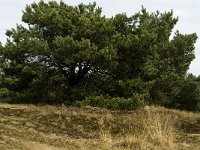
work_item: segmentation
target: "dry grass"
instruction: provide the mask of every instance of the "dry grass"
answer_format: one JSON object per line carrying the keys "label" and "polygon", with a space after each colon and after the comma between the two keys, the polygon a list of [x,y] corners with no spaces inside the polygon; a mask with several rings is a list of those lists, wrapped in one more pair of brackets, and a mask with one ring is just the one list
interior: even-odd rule
{"label": "dry grass", "polygon": [[86,150],[90,149],[95,150],[130,150],[134,149],[143,150],[169,150],[180,150],[178,149],[187,150],[195,150],[200,149],[200,114],[196,114],[187,112],[166,109],[161,107],[150,106],[134,111],[111,111],[103,109],[89,107],[81,108],[71,108],[63,106],[45,106],[23,105],[0,104],[0,150],[39,150],[37,149],[46,150]]}

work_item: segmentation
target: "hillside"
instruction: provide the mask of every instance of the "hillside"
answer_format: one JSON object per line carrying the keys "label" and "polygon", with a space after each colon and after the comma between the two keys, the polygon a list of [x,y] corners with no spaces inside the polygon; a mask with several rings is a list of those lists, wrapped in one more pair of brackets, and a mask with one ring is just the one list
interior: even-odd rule
{"label": "hillside", "polygon": [[119,150],[132,149],[169,149],[196,150],[200,149],[200,114],[196,114],[192,113],[166,109],[161,107],[157,107],[151,106],[133,111],[111,111],[103,109],[87,107],[85,108],[79,108],[60,106],[49,106],[21,105],[0,104],[0,150],[36,150],[40,149],[45,150],[75,150],[79,149],[81,150],[94,149],[98,150],[102,149],[106,150],[113,149]]}

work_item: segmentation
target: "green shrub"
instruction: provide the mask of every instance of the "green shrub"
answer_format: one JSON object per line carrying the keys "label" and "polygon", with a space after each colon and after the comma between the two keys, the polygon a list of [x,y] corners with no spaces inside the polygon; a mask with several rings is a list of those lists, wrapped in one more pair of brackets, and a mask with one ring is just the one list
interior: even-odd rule
{"label": "green shrub", "polygon": [[80,101],[76,102],[79,106],[85,106],[89,105],[95,107],[100,107],[110,109],[128,110],[130,110],[144,106],[145,102],[145,99],[146,95],[142,94],[134,93],[132,96],[132,97],[126,99],[126,98],[115,97],[111,98],[107,98],[103,96],[93,96],[87,97],[84,101]]}
{"label": "green shrub", "polygon": [[180,82],[179,90],[172,103],[176,108],[188,110],[193,111],[200,111],[200,83],[197,82],[195,77],[188,76],[181,84]]}
{"label": "green shrub", "polygon": [[116,82],[114,89],[114,92],[113,97],[123,97],[127,98],[132,97],[133,93],[135,93],[142,94],[142,95],[146,93],[149,93],[149,90],[151,86],[151,82],[144,82],[141,78],[137,78],[135,79],[119,80]]}
{"label": "green shrub", "polygon": [[0,88],[0,97],[3,98],[8,97],[9,93],[8,89],[6,88]]}
{"label": "green shrub", "polygon": [[9,100],[9,90],[6,88],[0,88],[0,102],[8,102]]}

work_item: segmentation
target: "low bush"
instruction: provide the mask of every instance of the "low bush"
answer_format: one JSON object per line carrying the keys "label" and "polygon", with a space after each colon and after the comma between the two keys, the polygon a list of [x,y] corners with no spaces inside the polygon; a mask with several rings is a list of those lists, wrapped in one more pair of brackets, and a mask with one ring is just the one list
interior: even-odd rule
{"label": "low bush", "polygon": [[0,88],[0,102],[7,102],[9,99],[9,90],[6,88]]}
{"label": "low bush", "polygon": [[188,76],[185,80],[180,83],[178,92],[177,93],[174,97],[174,101],[170,104],[173,106],[175,106],[175,108],[186,110],[193,111],[200,111],[200,83],[196,81],[198,79],[192,76]]}
{"label": "low bush", "polygon": [[85,106],[89,105],[95,107],[100,107],[110,109],[128,110],[130,110],[141,107],[145,105],[145,99],[146,95],[144,94],[133,93],[132,97],[125,99],[127,98],[113,97],[113,98],[101,96],[92,96],[88,97],[83,101],[79,101],[75,103],[79,106]]}

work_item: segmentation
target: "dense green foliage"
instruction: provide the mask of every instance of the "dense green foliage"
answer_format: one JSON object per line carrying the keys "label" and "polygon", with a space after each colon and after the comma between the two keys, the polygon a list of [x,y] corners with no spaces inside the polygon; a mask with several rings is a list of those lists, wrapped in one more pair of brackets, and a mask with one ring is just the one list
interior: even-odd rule
{"label": "dense green foliage", "polygon": [[130,110],[144,106],[145,102],[145,95],[140,94],[136,93],[133,93],[131,97],[126,99],[122,97],[121,98],[117,97],[112,97],[112,98],[101,96],[95,96],[85,97],[87,98],[83,101],[77,101],[75,102],[76,106],[87,106],[89,105],[95,107],[101,107],[109,109],[115,109]]}
{"label": "dense green foliage", "polygon": [[[1,76],[1,82],[2,92],[5,92],[5,88],[9,91],[9,95],[14,102],[38,102],[59,103],[63,102],[70,104],[77,100],[82,100],[86,99],[85,102],[96,106],[101,105],[108,108],[125,108],[140,106],[145,103],[154,103],[172,107],[198,110],[200,101],[200,81],[195,77],[187,76],[187,71],[191,62],[194,58],[194,47],[197,37],[196,33],[184,35],[177,31],[173,37],[171,37],[172,31],[178,20],[177,18],[173,18],[173,12],[168,12],[162,13],[158,12],[149,14],[144,8],[139,12],[131,16],[124,14],[118,14],[110,18],[103,17],[101,8],[97,7],[95,3],[87,5],[81,4],[75,7],[70,6],[62,2],[58,3],[54,1],[46,3],[42,1],[27,6],[23,13],[22,20],[28,26],[17,25],[16,29],[7,30],[6,35],[9,37],[5,46],[0,46],[1,64],[2,71]],[[103,101],[104,96],[105,105],[95,101]]]}

